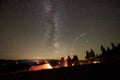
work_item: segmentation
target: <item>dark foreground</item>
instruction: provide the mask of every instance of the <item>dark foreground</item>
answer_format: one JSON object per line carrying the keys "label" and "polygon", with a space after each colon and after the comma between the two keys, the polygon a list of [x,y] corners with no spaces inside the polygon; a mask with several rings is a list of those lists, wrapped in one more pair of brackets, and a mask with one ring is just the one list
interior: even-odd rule
{"label": "dark foreground", "polygon": [[13,74],[0,75],[0,80],[120,80],[120,65],[118,64],[91,64],[87,65],[83,65],[72,67],[62,68],[47,70],[36,71],[30,72],[24,72]]}

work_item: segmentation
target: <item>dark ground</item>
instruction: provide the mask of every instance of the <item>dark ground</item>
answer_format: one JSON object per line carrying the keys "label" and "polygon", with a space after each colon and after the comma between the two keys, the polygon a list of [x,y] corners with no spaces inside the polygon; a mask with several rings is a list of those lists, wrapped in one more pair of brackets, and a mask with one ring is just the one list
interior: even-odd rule
{"label": "dark ground", "polygon": [[116,63],[117,64],[112,63],[110,64],[95,64],[83,65],[71,67],[62,68],[47,70],[36,71],[28,72],[24,72],[13,74],[0,75],[0,80],[120,80],[120,64]]}

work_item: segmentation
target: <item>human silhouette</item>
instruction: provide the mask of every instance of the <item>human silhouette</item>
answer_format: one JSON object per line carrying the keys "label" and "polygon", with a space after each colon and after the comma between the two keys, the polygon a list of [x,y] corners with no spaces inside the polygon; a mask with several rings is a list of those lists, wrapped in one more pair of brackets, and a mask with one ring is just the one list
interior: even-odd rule
{"label": "human silhouette", "polygon": [[74,67],[75,66],[79,65],[79,60],[77,55],[74,55],[72,60],[73,62]]}
{"label": "human silhouette", "polygon": [[68,56],[67,61],[67,66],[72,66],[72,60],[70,56]]}
{"label": "human silhouette", "polygon": [[65,60],[63,56],[60,60],[60,67],[64,67],[65,65]]}

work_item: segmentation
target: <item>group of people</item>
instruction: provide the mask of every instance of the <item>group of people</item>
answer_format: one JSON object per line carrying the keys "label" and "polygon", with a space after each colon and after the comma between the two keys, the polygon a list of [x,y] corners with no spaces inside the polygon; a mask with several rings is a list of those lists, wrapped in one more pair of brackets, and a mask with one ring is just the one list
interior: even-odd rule
{"label": "group of people", "polygon": [[67,59],[66,59],[63,57],[61,58],[59,62],[61,68],[62,67],[66,67],[67,65],[67,67],[71,66],[75,66],[79,65],[79,60],[77,55],[73,55],[73,58],[72,58],[68,55]]}

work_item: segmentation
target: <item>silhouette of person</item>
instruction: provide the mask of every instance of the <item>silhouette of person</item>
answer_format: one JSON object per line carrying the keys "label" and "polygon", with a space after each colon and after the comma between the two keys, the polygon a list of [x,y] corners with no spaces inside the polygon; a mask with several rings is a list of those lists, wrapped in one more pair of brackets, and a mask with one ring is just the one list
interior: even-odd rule
{"label": "silhouette of person", "polygon": [[60,62],[60,67],[64,67],[65,66],[65,62],[64,57],[62,57],[59,62]]}
{"label": "silhouette of person", "polygon": [[74,55],[72,60],[73,62],[74,67],[75,66],[79,65],[79,60],[77,55]]}
{"label": "silhouette of person", "polygon": [[67,61],[67,66],[72,66],[72,60],[70,56],[68,56]]}

